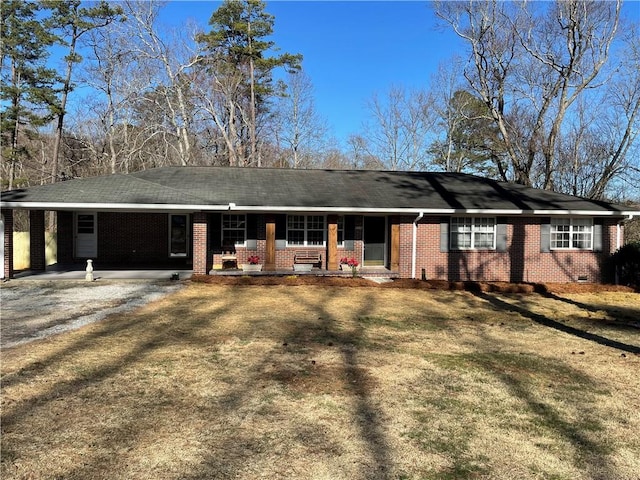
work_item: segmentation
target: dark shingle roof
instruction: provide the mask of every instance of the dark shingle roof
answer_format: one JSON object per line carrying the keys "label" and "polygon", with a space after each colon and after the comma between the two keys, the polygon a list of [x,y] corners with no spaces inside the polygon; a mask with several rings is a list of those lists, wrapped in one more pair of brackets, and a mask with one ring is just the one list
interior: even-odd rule
{"label": "dark shingle roof", "polygon": [[182,206],[209,206],[213,210],[232,203],[241,208],[276,207],[280,209],[313,209],[365,211],[369,210],[406,211],[465,211],[484,210],[532,212],[537,211],[587,211],[597,213],[629,213],[630,208],[492,180],[471,175],[450,173],[367,171],[266,169],[216,167],[165,167],[138,172],[126,175],[122,174],[74,180],[1,193],[4,206],[28,208],[30,204],[85,204],[88,209],[92,204],[111,205],[115,208],[134,205],[154,205],[175,208]]}

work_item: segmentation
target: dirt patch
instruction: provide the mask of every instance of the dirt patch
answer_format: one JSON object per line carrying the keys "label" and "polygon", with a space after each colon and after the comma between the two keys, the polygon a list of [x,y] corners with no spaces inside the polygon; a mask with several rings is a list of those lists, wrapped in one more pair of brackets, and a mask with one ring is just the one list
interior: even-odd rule
{"label": "dirt patch", "polygon": [[192,282],[219,285],[249,285],[264,286],[275,285],[308,286],[359,287],[394,288],[428,290],[443,290],[481,292],[513,293],[581,293],[616,292],[635,292],[633,288],[627,286],[587,283],[553,283],[537,284],[527,283],[456,281],[432,280],[396,279],[391,282],[379,284],[365,278],[351,278],[324,276],[299,276],[295,275],[285,276],[218,276],[196,275],[191,278]]}

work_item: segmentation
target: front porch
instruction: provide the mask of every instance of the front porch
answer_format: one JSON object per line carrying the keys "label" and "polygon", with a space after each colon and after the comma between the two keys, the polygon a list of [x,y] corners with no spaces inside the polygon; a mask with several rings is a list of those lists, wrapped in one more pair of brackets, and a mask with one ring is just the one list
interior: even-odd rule
{"label": "front porch", "polygon": [[[135,268],[125,265],[109,265],[103,268],[94,265],[93,276],[94,280],[152,280],[156,281],[169,280],[189,280],[194,274],[193,270],[184,268],[165,268],[141,267]],[[79,264],[63,265],[56,264],[48,266],[43,270],[28,270],[16,271],[13,278],[17,280],[33,280],[44,281],[67,280],[85,280],[86,270],[86,264]],[[297,272],[290,269],[281,269],[272,271],[246,272],[239,269],[211,270],[208,275],[215,277],[231,276],[236,277],[242,276],[261,277],[265,276],[276,277],[305,276],[353,278],[353,272],[339,270],[331,271],[323,269],[315,268],[308,272]],[[357,272],[356,276],[362,278],[371,278],[394,279],[399,277],[398,272],[393,272],[383,267],[362,267]]]}
{"label": "front porch", "polygon": [[[342,259],[354,260],[360,265],[358,275],[370,277],[402,277],[400,265],[400,217],[369,217],[362,215],[309,215],[201,212],[179,214],[163,212],[57,211],[57,265],[46,266],[45,251],[45,210],[29,210],[30,270],[21,272],[13,269],[13,210],[4,210],[3,215],[3,278],[50,275],[56,277],[82,278],[86,259],[92,259],[95,271],[111,272],[109,278],[161,278],[168,272],[185,271],[199,275],[248,275],[240,267],[255,257],[263,267],[262,275],[312,275],[348,277],[353,275],[352,270],[342,271],[340,265]],[[300,263],[314,266],[310,272],[296,271]],[[139,272],[133,275],[124,275],[125,271]]]}
{"label": "front porch", "polygon": [[[209,276],[311,276],[351,278],[355,275],[351,271],[339,270],[329,270],[318,268],[314,268],[310,271],[294,271],[291,269],[278,269],[270,271],[260,271],[248,272],[238,269],[210,270]],[[398,272],[394,272],[382,266],[365,266],[358,269],[355,276],[363,278],[384,278],[393,279],[401,277]]]}

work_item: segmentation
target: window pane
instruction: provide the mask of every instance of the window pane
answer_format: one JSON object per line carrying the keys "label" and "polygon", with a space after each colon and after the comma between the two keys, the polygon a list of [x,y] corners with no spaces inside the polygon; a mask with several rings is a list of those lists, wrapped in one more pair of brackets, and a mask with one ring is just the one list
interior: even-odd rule
{"label": "window pane", "polygon": [[485,233],[479,232],[481,233],[475,233],[474,240],[474,248],[494,248],[494,233]]}
{"label": "window pane", "polygon": [[310,229],[316,230],[320,230],[324,229],[324,217],[320,216],[309,216],[307,222],[307,228]]}
{"label": "window pane", "polygon": [[242,245],[245,241],[245,236],[246,216],[242,214],[225,214],[222,218],[222,246]]}
{"label": "window pane", "polygon": [[569,248],[570,244],[569,239],[570,241],[570,234],[561,232],[557,233],[551,232],[551,248],[555,249],[558,248]]}
{"label": "window pane", "polygon": [[85,215],[87,214],[79,214],[77,217],[77,233],[84,234],[94,234],[94,214]]}
{"label": "window pane", "polygon": [[322,245],[323,243],[323,232],[314,230],[315,231],[309,231],[307,234],[307,244],[310,245]]}
{"label": "window pane", "polygon": [[456,249],[471,248],[471,232],[467,233],[452,233],[451,240],[451,248]]}
{"label": "window pane", "polygon": [[296,230],[289,230],[288,233],[288,238],[287,240],[289,244],[294,245],[303,245],[304,243],[304,231]]}
{"label": "window pane", "polygon": [[591,233],[590,232],[586,233],[573,233],[573,247],[580,249],[591,249]]}
{"label": "window pane", "polygon": [[305,218],[304,216],[296,215],[292,215],[288,217],[288,229],[304,230],[305,226]]}

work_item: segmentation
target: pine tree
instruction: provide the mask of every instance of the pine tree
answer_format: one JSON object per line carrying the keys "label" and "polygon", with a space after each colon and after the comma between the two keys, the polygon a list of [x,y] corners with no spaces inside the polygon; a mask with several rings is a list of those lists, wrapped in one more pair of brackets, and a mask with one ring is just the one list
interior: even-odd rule
{"label": "pine tree", "polygon": [[54,85],[56,76],[54,71],[46,67],[49,46],[53,43],[54,39],[38,18],[39,5],[32,1],[18,0],[5,0],[1,6],[1,53],[0,70],[1,74],[0,97],[2,103],[0,131],[3,176],[6,180],[2,186],[11,189],[16,186],[15,181],[23,162],[31,157],[27,144],[28,135],[33,135],[37,128],[49,122],[52,118],[55,101]]}
{"label": "pine tree", "polygon": [[55,113],[57,118],[53,151],[51,157],[51,180],[54,184],[58,180],[59,172],[59,159],[68,95],[73,90],[72,75],[74,65],[82,61],[82,57],[77,52],[78,42],[83,35],[90,31],[107,25],[116,19],[123,12],[119,6],[113,7],[103,0],[91,7],[81,7],[81,0],[42,0],[43,7],[50,9],[52,14],[46,21],[47,26],[56,34],[56,42],[68,48],[67,54],[64,58],[65,64],[65,73],[60,79],[61,85],[59,91],[59,96]]}
{"label": "pine tree", "polygon": [[267,56],[268,52],[274,50],[275,43],[265,39],[273,33],[274,17],[265,11],[265,2],[258,0],[226,0],[213,14],[208,24],[213,28],[210,32],[199,37],[203,50],[202,54],[203,64],[218,77],[237,78],[238,73],[241,77],[233,93],[227,91],[226,103],[230,114],[228,127],[236,135],[240,136],[240,152],[230,152],[230,158],[236,158],[239,163],[258,166],[261,164],[258,152],[257,125],[259,116],[268,110],[267,100],[277,92],[273,82],[273,70],[279,67],[295,70],[300,69],[301,55],[284,54],[276,56]]}

